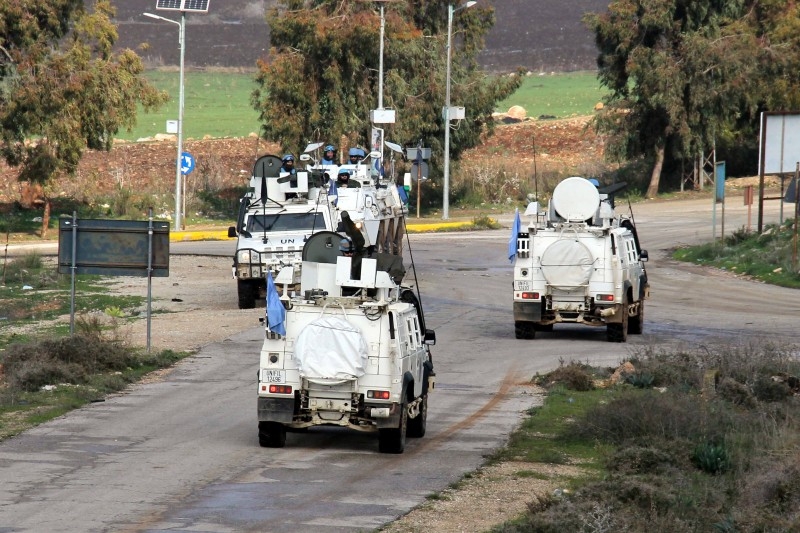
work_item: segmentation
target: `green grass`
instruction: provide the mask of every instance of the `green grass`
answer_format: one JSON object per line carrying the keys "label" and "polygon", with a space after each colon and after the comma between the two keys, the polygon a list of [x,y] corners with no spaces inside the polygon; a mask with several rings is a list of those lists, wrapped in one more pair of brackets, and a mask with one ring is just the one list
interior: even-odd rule
{"label": "green grass", "polygon": [[528,117],[549,116],[559,118],[588,115],[592,114],[595,105],[602,100],[607,91],[601,87],[595,72],[576,72],[568,73],[538,75],[534,74],[525,78],[521,86],[513,95],[497,104],[495,109],[499,112],[506,112],[511,106],[518,105],[526,109]]}
{"label": "green grass", "polygon": [[531,411],[531,415],[511,437],[507,447],[497,453],[493,460],[520,460],[531,462],[558,464],[566,464],[570,461],[578,460],[585,469],[596,469],[600,467],[606,448],[580,439],[574,439],[563,436],[565,429],[592,406],[598,403],[609,401],[614,391],[598,389],[589,391],[578,391],[568,390],[560,385],[549,391],[544,405]]}
{"label": "green grass", "polygon": [[[242,137],[259,130],[258,114],[250,104],[250,96],[255,87],[253,73],[207,72],[184,72],[184,116],[183,133],[184,139],[200,139],[207,135],[214,137]],[[179,80],[179,71],[158,71],[146,71],[146,77],[157,88],[167,91],[171,100],[155,113],[146,113],[140,108],[137,125],[131,132],[120,131],[117,137],[124,140],[134,140],[166,132],[166,120],[178,120]]]}
{"label": "green grass", "polygon": [[792,288],[800,288],[800,272],[797,265],[793,265],[794,232],[792,221],[782,225],[769,225],[761,235],[742,228],[727,236],[724,240],[675,250],[672,257],[679,260],[711,266],[780,286]]}
{"label": "green grass", "polygon": [[[29,335],[18,333],[15,327],[35,324],[41,321],[50,321],[70,313],[71,297],[71,276],[58,274],[55,263],[48,263],[35,253],[10,260],[4,264],[2,282],[0,286],[0,349],[11,343],[27,339]],[[105,312],[112,320],[124,320],[137,315],[145,300],[145,296],[110,295],[104,284],[109,278],[100,276],[80,275],[76,277],[75,306],[76,315],[96,311]],[[46,333],[60,336],[69,333],[65,324],[54,324],[37,329],[37,336]]]}

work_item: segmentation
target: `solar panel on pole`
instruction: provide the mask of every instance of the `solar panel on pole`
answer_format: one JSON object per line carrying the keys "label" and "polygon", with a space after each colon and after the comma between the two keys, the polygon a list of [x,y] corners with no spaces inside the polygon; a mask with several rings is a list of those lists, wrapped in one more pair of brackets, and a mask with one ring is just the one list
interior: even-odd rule
{"label": "solar panel on pole", "polygon": [[168,10],[190,12],[208,12],[209,2],[211,0],[157,0],[156,10]]}
{"label": "solar panel on pole", "polygon": [[176,183],[175,200],[175,214],[174,221],[176,230],[183,229],[182,222],[182,214],[185,207],[185,198],[183,208],[181,203],[183,177],[181,172],[183,149],[183,132],[184,126],[183,122],[184,104],[184,69],[186,13],[208,13],[209,0],[157,0],[156,10],[181,11],[181,20],[177,21],[148,13],[143,14],[149,17],[159,19],[179,25],[180,31],[179,37],[180,51],[180,77],[177,131]]}

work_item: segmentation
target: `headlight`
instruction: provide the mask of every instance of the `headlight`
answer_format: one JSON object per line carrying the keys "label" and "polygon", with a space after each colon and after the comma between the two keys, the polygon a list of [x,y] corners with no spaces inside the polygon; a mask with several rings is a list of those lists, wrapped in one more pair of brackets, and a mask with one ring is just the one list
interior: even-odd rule
{"label": "headlight", "polygon": [[241,263],[250,263],[251,261],[251,255],[250,250],[242,250],[244,251],[239,251],[237,254],[237,261]]}

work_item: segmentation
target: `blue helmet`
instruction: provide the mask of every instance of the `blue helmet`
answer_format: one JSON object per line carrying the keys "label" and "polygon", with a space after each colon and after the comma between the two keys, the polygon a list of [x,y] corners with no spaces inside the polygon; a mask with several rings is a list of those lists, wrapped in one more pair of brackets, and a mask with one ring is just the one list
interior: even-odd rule
{"label": "blue helmet", "polygon": [[598,179],[594,178],[589,178],[588,181],[594,185],[594,186],[599,188],[600,184]]}
{"label": "blue helmet", "polygon": [[349,156],[352,157],[354,156],[359,157],[364,157],[365,154],[363,150],[359,148],[350,148],[349,151]]}
{"label": "blue helmet", "polygon": [[285,154],[282,159],[283,162],[290,161],[294,162],[294,156],[291,154]]}
{"label": "blue helmet", "polygon": [[341,168],[343,169],[339,169],[338,174],[339,175],[346,175],[349,177],[351,173],[349,173],[351,172],[347,169]]}
{"label": "blue helmet", "polygon": [[334,146],[332,145],[327,145],[324,147],[324,151],[334,151],[336,150]]}

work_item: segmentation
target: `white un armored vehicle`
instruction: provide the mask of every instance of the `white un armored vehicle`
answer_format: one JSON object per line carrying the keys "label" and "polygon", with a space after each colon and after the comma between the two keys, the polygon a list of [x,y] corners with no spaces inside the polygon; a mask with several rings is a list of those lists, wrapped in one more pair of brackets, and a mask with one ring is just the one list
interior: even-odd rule
{"label": "white un armored vehicle", "polygon": [[[300,430],[321,425],[336,426],[377,433],[380,453],[403,453],[406,437],[422,437],[426,431],[428,395],[434,384],[433,364],[429,348],[435,341],[434,331],[426,329],[419,296],[398,284],[404,273],[401,258],[388,254],[369,254],[354,235],[355,257],[345,257],[339,253],[341,235],[323,230],[310,236],[303,250],[300,290],[292,295],[285,289],[280,299],[286,318],[275,325],[276,292],[267,296],[266,336],[260,356],[257,403],[259,442],[264,447],[284,447],[287,430]],[[295,268],[289,264],[281,270],[276,280],[277,285],[291,286]]]}
{"label": "white un armored vehicle", "polygon": [[[232,268],[233,276],[237,281],[238,305],[240,309],[255,308],[256,298],[264,298],[266,272],[275,274],[285,265],[296,266],[294,285],[300,282],[301,249],[310,235],[321,230],[338,231],[342,212],[347,212],[362,233],[368,246],[374,246],[379,251],[399,254],[404,230],[404,219],[407,208],[400,199],[396,186],[392,183],[384,183],[370,174],[371,166],[363,161],[356,165],[328,166],[312,165],[292,176],[280,172],[281,159],[273,155],[264,155],[256,161],[250,183],[250,189],[241,200],[236,226],[228,229],[228,237],[238,238]],[[348,188],[332,190],[330,180],[335,180],[340,169],[347,169],[351,175]],[[313,161],[307,152],[300,156],[300,161]],[[320,143],[308,146],[305,151],[317,149]],[[381,153],[370,153],[367,158],[379,157]]]}
{"label": "white un armored vehicle", "polygon": [[605,193],[588,180],[581,177],[571,177],[561,182],[554,191],[547,211],[541,213],[536,202],[530,204],[525,214],[531,217],[527,228],[521,227],[517,236],[513,276],[513,309],[516,338],[533,339],[537,331],[551,331],[555,323],[576,323],[606,327],[607,340],[611,342],[626,342],[628,333],[641,334],[643,329],[645,300],[649,297],[649,286],[644,264],[648,257],[646,250],[641,249],[633,218],[614,214],[613,193],[621,187],[611,185]]}

